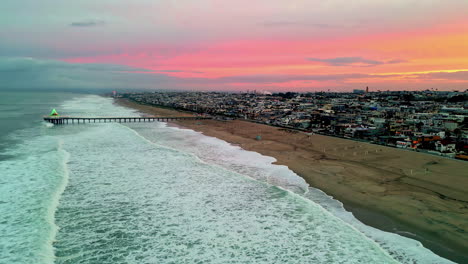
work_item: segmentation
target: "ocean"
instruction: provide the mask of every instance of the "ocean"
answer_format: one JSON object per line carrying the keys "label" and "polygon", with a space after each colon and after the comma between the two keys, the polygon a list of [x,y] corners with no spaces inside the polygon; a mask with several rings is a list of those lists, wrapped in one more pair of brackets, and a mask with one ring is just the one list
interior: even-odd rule
{"label": "ocean", "polygon": [[54,126],[40,120],[54,108],[63,115],[114,116],[140,116],[135,110],[115,105],[113,99],[96,95],[63,93],[24,93],[0,92],[0,263],[245,263],[452,263],[433,253],[414,240],[364,225],[343,209],[342,204],[319,190],[309,187],[304,180],[286,167],[272,164],[275,160],[191,130],[172,127],[163,122],[139,123],[97,123]]}

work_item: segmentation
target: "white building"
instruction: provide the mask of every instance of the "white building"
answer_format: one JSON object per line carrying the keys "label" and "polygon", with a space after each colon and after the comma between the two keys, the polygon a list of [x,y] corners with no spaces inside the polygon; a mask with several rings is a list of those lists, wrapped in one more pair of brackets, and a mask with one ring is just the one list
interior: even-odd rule
{"label": "white building", "polygon": [[451,143],[444,143],[439,141],[435,143],[435,149],[440,152],[454,152],[456,151],[455,146],[456,148],[455,144]]}

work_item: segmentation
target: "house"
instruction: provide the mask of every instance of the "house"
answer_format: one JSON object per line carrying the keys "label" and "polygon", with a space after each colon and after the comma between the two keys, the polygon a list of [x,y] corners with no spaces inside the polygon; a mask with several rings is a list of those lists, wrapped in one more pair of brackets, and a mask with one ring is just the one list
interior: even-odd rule
{"label": "house", "polygon": [[456,146],[455,143],[452,143],[446,140],[440,140],[442,141],[437,141],[435,144],[435,149],[440,152],[443,153],[449,152],[453,152],[457,151],[455,149]]}
{"label": "house", "polygon": [[399,148],[404,148],[402,149],[411,148],[412,146],[412,142],[410,141],[397,141],[396,143],[396,147]]}

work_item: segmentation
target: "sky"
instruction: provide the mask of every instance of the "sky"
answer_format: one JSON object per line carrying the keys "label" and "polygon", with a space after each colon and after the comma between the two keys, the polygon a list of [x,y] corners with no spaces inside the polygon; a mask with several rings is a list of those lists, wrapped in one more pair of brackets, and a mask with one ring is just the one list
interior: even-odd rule
{"label": "sky", "polygon": [[0,5],[0,89],[103,89],[122,90],[161,89],[215,91],[347,91],[369,87],[370,91],[385,90],[466,90],[468,86],[468,0],[210,0],[85,0],[75,1],[53,0],[1,0]]}

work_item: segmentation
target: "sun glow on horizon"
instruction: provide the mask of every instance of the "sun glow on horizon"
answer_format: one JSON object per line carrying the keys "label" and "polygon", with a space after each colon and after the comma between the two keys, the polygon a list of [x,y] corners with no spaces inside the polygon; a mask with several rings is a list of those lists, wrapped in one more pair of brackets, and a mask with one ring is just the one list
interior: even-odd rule
{"label": "sun glow on horizon", "polygon": [[[58,27],[55,21],[46,21],[42,34],[23,34],[27,26],[8,24],[0,35],[5,41],[3,50],[25,57],[53,60],[84,66],[91,64],[126,68],[114,72],[132,76],[132,82],[142,78],[138,83],[146,88],[162,86],[179,89],[186,87],[192,89],[211,87],[245,90],[256,87],[270,87],[274,89],[295,89],[299,86],[313,90],[319,87],[330,89],[351,89],[369,85],[381,89],[425,89],[433,85],[446,90],[468,87],[468,26],[468,19],[464,16],[468,11],[468,3],[450,0],[438,3],[414,3],[415,12],[404,12],[414,7],[402,2],[382,2],[376,3],[365,0],[352,4],[353,9],[348,10],[340,7],[351,3],[343,0],[332,0],[323,5],[303,1],[286,4],[282,1],[261,1],[253,3],[228,1],[217,4],[203,0],[199,3],[170,4],[163,0],[158,4],[137,0],[131,4],[118,1],[117,5],[108,5],[84,3],[77,5],[78,11],[101,10],[102,18],[64,22],[68,27]],[[110,77],[102,77],[96,70],[89,82],[106,82]],[[30,18],[23,23],[34,20],[35,13],[28,14]],[[245,9],[242,3],[252,8]],[[37,43],[29,48],[29,43]],[[56,76],[53,80],[61,80]]]}

